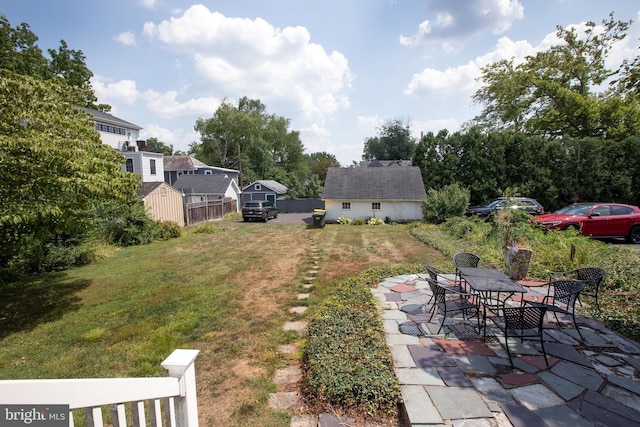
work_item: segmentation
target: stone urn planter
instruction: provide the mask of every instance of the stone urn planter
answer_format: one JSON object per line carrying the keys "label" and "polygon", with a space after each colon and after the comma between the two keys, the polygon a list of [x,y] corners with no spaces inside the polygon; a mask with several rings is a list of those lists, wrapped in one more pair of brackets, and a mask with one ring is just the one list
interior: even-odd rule
{"label": "stone urn planter", "polygon": [[531,259],[532,252],[529,248],[523,247],[518,247],[513,245],[503,247],[503,252],[505,263],[506,274],[511,278],[515,280],[523,280],[527,275]]}

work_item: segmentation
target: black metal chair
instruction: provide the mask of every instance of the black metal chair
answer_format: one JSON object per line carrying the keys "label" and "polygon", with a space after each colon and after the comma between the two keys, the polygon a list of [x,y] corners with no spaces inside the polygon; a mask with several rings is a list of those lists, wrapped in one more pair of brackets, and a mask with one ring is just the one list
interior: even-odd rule
{"label": "black metal chair", "polygon": [[504,333],[505,341],[505,345],[511,366],[513,367],[512,353],[509,344],[509,338],[520,338],[520,342],[524,342],[524,339],[528,339],[537,338],[540,342],[542,351],[547,368],[549,364],[544,346],[543,333],[544,318],[546,313],[546,307],[525,305],[516,307],[503,307],[501,315],[493,319],[497,327]]}
{"label": "black metal chair", "polygon": [[[446,292],[451,292],[460,293],[465,292],[460,282],[455,279],[455,273],[447,273],[440,270],[435,267],[428,265],[424,265],[425,270],[427,271],[430,278],[438,282],[438,284],[445,288]],[[427,304],[431,304],[434,300],[435,294],[433,294],[427,302]],[[454,276],[453,281],[444,275]],[[434,309],[435,305],[430,308],[431,312]]]}
{"label": "black metal chair", "polygon": [[472,253],[468,252],[461,252],[454,254],[453,259],[454,265],[456,269],[456,280],[460,282],[460,283],[464,283],[458,268],[463,267],[470,267],[475,268],[479,266],[480,261],[480,257]]}
{"label": "black metal chair", "polygon": [[575,306],[578,299],[585,286],[584,282],[576,280],[556,280],[548,283],[548,294],[544,297],[542,302],[527,302],[527,304],[536,307],[542,307],[546,308],[547,312],[553,312],[557,322],[559,323],[557,315],[559,313],[572,316],[573,324],[581,339],[584,339],[577,325],[575,315]]}
{"label": "black metal chair", "polygon": [[606,274],[606,271],[600,268],[594,267],[585,267],[568,271],[560,272],[550,272],[550,280],[557,280],[561,278],[568,279],[573,279],[582,281],[585,285],[585,289],[582,291],[581,296],[584,295],[594,298],[597,310],[601,311],[599,303],[599,295],[600,287]]}
{"label": "black metal chair", "polygon": [[478,329],[480,327],[479,320],[479,307],[475,302],[475,297],[471,294],[455,292],[448,290],[435,280],[426,277],[427,281],[433,294],[433,306],[431,310],[431,315],[427,321],[431,321],[436,312],[442,312],[442,318],[437,334],[441,331],[445,321],[449,314],[462,312],[464,319],[468,318],[469,312],[474,311],[477,318]]}

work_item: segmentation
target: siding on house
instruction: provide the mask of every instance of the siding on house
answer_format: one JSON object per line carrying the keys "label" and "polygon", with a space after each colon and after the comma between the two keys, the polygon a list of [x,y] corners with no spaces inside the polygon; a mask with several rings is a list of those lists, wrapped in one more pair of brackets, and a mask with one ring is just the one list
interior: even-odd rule
{"label": "siding on house", "polygon": [[418,167],[402,166],[404,167],[368,167],[346,168],[328,168],[323,195],[327,212],[325,218],[329,222],[335,221],[342,216],[353,219],[361,217],[375,217],[400,222],[420,220],[422,216],[421,201],[427,197],[421,173]]}
{"label": "siding on house", "polygon": [[[133,172],[140,174],[142,182],[164,182],[164,175],[163,154],[143,151],[137,151],[135,152],[126,152],[122,153],[128,160],[130,159],[133,165]],[[127,171],[127,165],[126,162],[121,166],[123,170]],[[152,162],[155,162],[155,173],[153,173]]]}
{"label": "siding on house", "polygon": [[277,206],[277,200],[282,198],[289,188],[278,182],[273,180],[259,180],[250,184],[242,189],[242,195],[243,203],[248,201],[257,200],[266,200]]}
{"label": "siding on house", "polygon": [[141,127],[116,117],[111,114],[83,107],[78,107],[91,115],[96,124],[96,129],[99,132],[102,142],[119,151],[125,151],[123,148],[127,142],[135,146],[135,141],[139,140]]}
{"label": "siding on house", "polygon": [[151,217],[157,221],[171,221],[183,228],[185,224],[182,192],[175,188],[163,182],[154,182],[152,183],[142,183],[140,188],[137,194],[142,198],[145,208]]}
{"label": "siding on house", "polygon": [[[215,175],[181,175],[173,185],[184,193],[184,203],[196,203],[222,199],[226,197],[238,201],[240,197],[240,190],[235,180],[225,175],[213,174]],[[240,205],[236,201],[236,206]]]}
{"label": "siding on house", "polygon": [[171,185],[175,183],[180,176],[187,175],[209,175],[218,174],[225,175],[239,183],[239,171],[225,168],[210,166],[198,160],[194,157],[190,155],[175,155],[173,156],[164,156],[164,181]]}

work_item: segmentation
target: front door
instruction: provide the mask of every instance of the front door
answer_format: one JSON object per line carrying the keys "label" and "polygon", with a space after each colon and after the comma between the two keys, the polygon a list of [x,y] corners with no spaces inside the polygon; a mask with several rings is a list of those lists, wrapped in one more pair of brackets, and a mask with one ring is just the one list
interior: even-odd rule
{"label": "front door", "polygon": [[275,194],[267,194],[266,196],[266,200],[270,202],[273,206],[276,206],[276,198]]}

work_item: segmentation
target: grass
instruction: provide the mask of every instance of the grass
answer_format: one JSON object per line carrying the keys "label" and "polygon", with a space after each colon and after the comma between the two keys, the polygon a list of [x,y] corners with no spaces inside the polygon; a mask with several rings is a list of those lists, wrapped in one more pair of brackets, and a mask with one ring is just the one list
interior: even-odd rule
{"label": "grass", "polygon": [[[126,248],[92,265],[39,277],[0,288],[0,378],[44,378],[165,376],[159,363],[176,348],[195,348],[201,351],[196,363],[201,424],[209,426],[241,426],[245,425],[288,426],[290,416],[268,408],[268,394],[277,390],[272,379],[276,369],[287,365],[298,356],[283,355],[276,349],[281,344],[297,342],[300,338],[296,333],[282,331],[283,323],[313,315],[324,299],[333,293],[340,279],[373,266],[433,263],[443,262],[442,255],[411,237],[405,225],[370,227],[328,225],[323,229],[308,229],[303,225],[268,224],[222,221],[206,232],[195,232],[195,228],[186,230],[180,238],[138,247]],[[311,253],[319,255],[319,273],[305,315],[289,314],[289,308],[301,304],[296,297],[312,264]]]}

